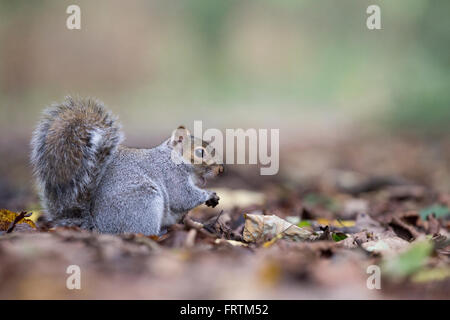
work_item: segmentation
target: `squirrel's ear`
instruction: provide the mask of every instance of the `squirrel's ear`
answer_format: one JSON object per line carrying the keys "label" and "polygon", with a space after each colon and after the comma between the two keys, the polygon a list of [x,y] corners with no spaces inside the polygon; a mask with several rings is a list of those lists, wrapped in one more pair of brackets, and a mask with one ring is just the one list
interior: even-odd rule
{"label": "squirrel's ear", "polygon": [[190,132],[183,126],[179,126],[178,128],[173,131],[171,138],[171,144],[174,145],[175,145],[182,142],[187,140],[190,136]]}

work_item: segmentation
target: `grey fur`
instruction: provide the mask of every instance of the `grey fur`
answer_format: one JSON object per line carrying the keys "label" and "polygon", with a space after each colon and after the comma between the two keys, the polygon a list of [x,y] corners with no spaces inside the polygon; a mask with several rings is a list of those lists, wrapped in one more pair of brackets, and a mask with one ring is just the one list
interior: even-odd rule
{"label": "grey fur", "polygon": [[111,233],[119,233],[128,232],[148,234],[159,234],[161,230],[181,220],[186,213],[193,208],[205,202],[212,197],[213,192],[201,189],[195,185],[192,179],[192,166],[186,163],[176,164],[171,160],[172,149],[167,141],[152,149],[133,149],[121,146],[108,168],[97,191],[93,208],[94,224],[96,228],[102,232]]}
{"label": "grey fur", "polygon": [[168,226],[179,221],[191,209],[203,203],[218,199],[214,192],[201,189],[196,185],[197,178],[211,173],[210,167],[202,168],[202,174],[198,173],[199,168],[189,163],[183,162],[176,164],[171,158],[173,147],[170,139],[153,149],[134,149],[119,145],[123,139],[118,122],[104,107],[101,102],[91,99],[74,99],[68,96],[63,103],[52,105],[44,111],[44,115],[33,135],[31,143],[32,149],[31,160],[40,190],[43,205],[52,220],[58,225],[75,225],[88,229],[95,229],[104,233],[121,233],[128,232],[148,234],[158,234]]}

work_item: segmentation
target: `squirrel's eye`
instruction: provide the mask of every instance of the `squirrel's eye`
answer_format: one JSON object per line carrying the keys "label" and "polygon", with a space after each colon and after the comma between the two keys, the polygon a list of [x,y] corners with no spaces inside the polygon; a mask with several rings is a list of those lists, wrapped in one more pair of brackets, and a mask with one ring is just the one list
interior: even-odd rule
{"label": "squirrel's eye", "polygon": [[203,158],[205,153],[205,150],[202,148],[197,148],[195,151],[195,155],[200,158]]}

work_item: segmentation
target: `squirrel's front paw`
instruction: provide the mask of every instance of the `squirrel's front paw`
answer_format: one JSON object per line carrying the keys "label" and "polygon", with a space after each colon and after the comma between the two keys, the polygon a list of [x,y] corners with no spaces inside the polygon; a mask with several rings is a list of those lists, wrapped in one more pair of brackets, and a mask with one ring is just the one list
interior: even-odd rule
{"label": "squirrel's front paw", "polygon": [[218,204],[220,199],[214,191],[211,196],[205,203],[207,206],[215,208],[214,207]]}

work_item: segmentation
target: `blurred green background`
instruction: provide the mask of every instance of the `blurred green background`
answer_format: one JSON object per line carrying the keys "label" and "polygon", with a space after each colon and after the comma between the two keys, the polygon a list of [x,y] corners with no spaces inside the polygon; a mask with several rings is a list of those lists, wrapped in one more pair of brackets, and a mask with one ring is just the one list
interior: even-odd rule
{"label": "blurred green background", "polygon": [[[194,120],[204,120],[204,127],[219,127],[286,128],[294,131],[301,128],[323,129],[348,124],[410,130],[417,132],[446,132],[450,113],[450,18],[450,2],[419,0],[378,1],[344,0],[256,0],[110,1],[49,1],[1,0],[0,6],[0,131],[3,137],[11,135],[29,137],[40,111],[49,103],[62,100],[65,94],[91,95],[101,99],[120,116],[130,141],[149,136],[160,138],[167,136],[172,128],[181,123],[191,128]],[[371,31],[366,28],[366,7],[377,3],[381,8],[382,30]],[[81,6],[81,30],[68,30],[65,25],[67,17],[66,9],[71,3]]]}

